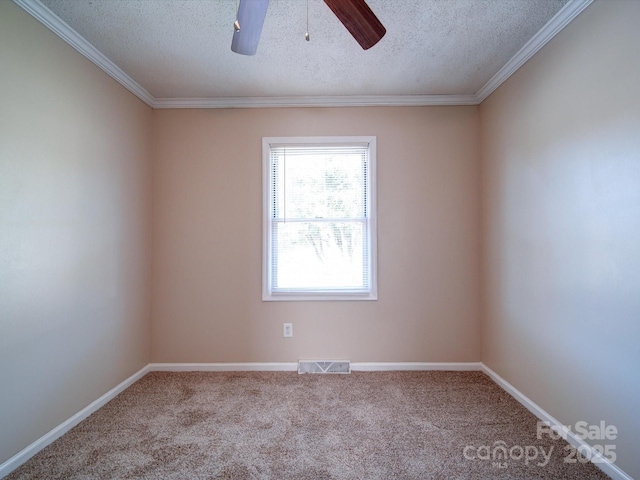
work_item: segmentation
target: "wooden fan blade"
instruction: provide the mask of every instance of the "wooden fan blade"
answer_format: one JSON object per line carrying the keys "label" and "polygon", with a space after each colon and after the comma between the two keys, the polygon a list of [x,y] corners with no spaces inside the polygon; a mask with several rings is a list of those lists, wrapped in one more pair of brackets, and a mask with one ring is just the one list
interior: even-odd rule
{"label": "wooden fan blade", "polygon": [[240,0],[237,17],[240,27],[239,31],[234,31],[231,48],[233,52],[245,55],[253,55],[256,53],[267,10],[269,0]]}
{"label": "wooden fan blade", "polygon": [[386,34],[386,29],[365,2],[365,0],[324,0],[329,7],[360,45],[363,49],[367,50],[376,44]]}

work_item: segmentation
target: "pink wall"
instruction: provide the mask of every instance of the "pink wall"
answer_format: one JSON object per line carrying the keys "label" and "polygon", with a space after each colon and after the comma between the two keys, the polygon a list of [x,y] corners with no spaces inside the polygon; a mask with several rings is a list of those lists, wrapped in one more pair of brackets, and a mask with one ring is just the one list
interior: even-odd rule
{"label": "pink wall", "polygon": [[[359,361],[471,362],[480,360],[478,305],[479,277],[479,180],[477,107],[431,107],[387,108],[348,108],[221,110],[164,110],[155,112],[153,251],[152,358],[153,362],[292,362],[302,358],[343,358]],[[377,135],[378,153],[378,231],[379,301],[363,302],[261,302],[262,196],[261,140],[263,136],[347,135]],[[294,338],[283,339],[282,322],[293,322]]]}
{"label": "pink wall", "polygon": [[[640,225],[640,156],[638,31],[640,2],[596,1],[479,107],[302,108],[239,110],[151,110],[13,3],[0,1],[0,85],[3,98],[0,134],[0,310],[3,314],[0,341],[1,463],[149,362],[289,362],[307,358],[345,358],[357,362],[484,362],[563,423],[607,421],[618,426],[617,463],[632,475],[640,476],[634,454],[640,427],[635,410],[640,400],[637,377],[640,306],[638,302]],[[261,139],[265,136],[314,136],[319,135],[377,135],[379,300],[367,302],[262,302],[261,297]],[[294,338],[283,339],[282,322],[293,322]]]}
{"label": "pink wall", "polygon": [[620,433],[614,443],[618,465],[634,478],[640,478],[637,441],[640,437],[640,383],[637,378],[640,366],[640,119],[640,35],[640,2],[596,1],[481,105],[484,212],[484,274],[483,362],[565,425],[583,421],[596,426],[602,421],[616,426]]}
{"label": "pink wall", "polygon": [[151,140],[152,110],[12,2],[0,2],[0,196],[0,464],[129,377],[149,362],[150,328],[150,295]]}

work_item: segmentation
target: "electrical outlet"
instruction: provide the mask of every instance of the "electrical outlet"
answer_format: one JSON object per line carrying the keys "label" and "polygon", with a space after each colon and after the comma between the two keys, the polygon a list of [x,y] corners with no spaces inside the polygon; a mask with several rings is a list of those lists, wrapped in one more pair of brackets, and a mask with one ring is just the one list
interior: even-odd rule
{"label": "electrical outlet", "polygon": [[283,336],[286,337],[293,337],[293,334],[292,323],[284,323],[283,326]]}

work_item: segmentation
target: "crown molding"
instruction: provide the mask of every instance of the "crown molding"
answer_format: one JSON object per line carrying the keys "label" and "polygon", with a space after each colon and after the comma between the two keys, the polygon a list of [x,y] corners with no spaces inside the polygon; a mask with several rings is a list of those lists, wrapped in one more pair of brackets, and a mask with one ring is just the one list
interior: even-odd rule
{"label": "crown molding", "polygon": [[154,97],[85,39],[38,0],[12,0],[19,6],[38,20],[62,39],[95,64],[122,85],[148,105],[153,107]]}
{"label": "crown molding", "polygon": [[485,100],[494,91],[521,67],[527,61],[544,46],[578,15],[591,4],[594,0],[570,0],[555,16],[544,25],[542,29],[535,34],[477,93],[478,104]]}
{"label": "crown molding", "polygon": [[475,95],[395,95],[393,96],[310,96],[276,97],[242,97],[198,98],[165,98],[155,99],[153,107],[159,109],[208,108],[252,108],[321,107],[344,107],[383,106],[415,106],[458,105],[474,105],[478,103]]}
{"label": "crown molding", "polygon": [[38,0],[12,0],[91,61],[148,105],[155,109],[241,108],[332,107],[399,106],[436,106],[477,105],[481,103],[578,15],[594,1],[592,0],[571,0],[539,31],[475,94],[447,95],[398,95],[376,96],[310,96],[288,97],[228,97],[206,98],[155,98],[146,90]]}

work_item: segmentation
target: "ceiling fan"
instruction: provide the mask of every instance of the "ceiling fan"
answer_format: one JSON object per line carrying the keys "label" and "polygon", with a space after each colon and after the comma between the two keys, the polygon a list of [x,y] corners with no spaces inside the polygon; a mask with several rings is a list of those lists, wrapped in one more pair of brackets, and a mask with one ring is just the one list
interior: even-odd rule
{"label": "ceiling fan", "polygon": [[[363,49],[367,50],[376,44],[386,33],[385,28],[364,0],[323,0],[326,4],[343,24]],[[252,55],[256,53],[267,10],[269,0],[240,0],[233,34],[231,50],[236,53],[247,55]]]}

